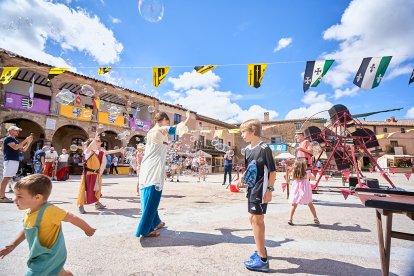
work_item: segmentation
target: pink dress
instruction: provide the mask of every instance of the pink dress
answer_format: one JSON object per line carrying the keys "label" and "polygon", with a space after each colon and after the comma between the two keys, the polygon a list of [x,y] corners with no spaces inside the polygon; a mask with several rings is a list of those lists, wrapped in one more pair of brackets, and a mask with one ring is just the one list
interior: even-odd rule
{"label": "pink dress", "polygon": [[293,180],[292,185],[292,189],[289,195],[289,201],[290,203],[303,204],[307,204],[311,202],[312,202],[312,190],[310,182],[308,177],[306,177],[302,179],[297,179]]}

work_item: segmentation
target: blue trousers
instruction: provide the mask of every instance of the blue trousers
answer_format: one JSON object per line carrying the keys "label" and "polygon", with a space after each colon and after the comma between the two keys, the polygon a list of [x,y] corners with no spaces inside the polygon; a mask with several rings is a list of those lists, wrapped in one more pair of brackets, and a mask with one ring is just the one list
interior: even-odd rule
{"label": "blue trousers", "polygon": [[160,202],[162,191],[157,191],[154,185],[141,189],[140,188],[141,203],[141,207],[142,215],[138,227],[136,234],[137,237],[142,236],[147,236],[150,232],[154,231],[155,227],[159,225],[161,221],[158,214],[158,207]]}
{"label": "blue trousers", "polygon": [[232,165],[225,165],[224,168],[224,179],[223,183],[226,183],[226,177],[228,173],[229,175],[229,184],[231,184],[232,177],[231,175],[232,169]]}

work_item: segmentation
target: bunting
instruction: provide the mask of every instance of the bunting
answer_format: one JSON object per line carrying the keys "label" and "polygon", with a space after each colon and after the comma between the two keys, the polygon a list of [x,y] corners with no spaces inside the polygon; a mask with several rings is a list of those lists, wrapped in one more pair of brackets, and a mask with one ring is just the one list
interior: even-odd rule
{"label": "bunting", "polygon": [[409,80],[409,86],[413,81],[414,83],[414,68],[413,71]]}
{"label": "bunting", "polygon": [[103,76],[105,74],[110,72],[111,68],[112,67],[99,67],[98,70],[98,74],[99,76]]}
{"label": "bunting", "polygon": [[33,101],[34,97],[34,84],[35,86],[34,80],[34,76],[32,79],[32,83],[28,90],[29,98],[30,96],[31,101]]}
{"label": "bunting", "polygon": [[318,60],[314,61],[307,61],[304,77],[303,89],[305,93],[309,88],[310,87],[316,87],[321,81],[323,77],[329,69],[333,63],[335,61],[333,60]]}
{"label": "bunting", "polygon": [[253,87],[258,88],[260,87],[262,82],[265,71],[267,67],[267,64],[248,64],[248,84]]}
{"label": "bunting", "polygon": [[236,134],[240,133],[240,129],[230,129],[228,130],[230,134]]}
{"label": "bunting", "polygon": [[54,77],[63,73],[69,69],[70,68],[51,68],[48,74],[48,80],[51,81]]}
{"label": "bunting", "polygon": [[157,87],[161,84],[168,73],[170,67],[153,67],[153,84],[156,88]]}
{"label": "bunting", "polygon": [[201,66],[195,66],[194,69],[197,73],[204,74],[213,69],[217,67],[216,65],[205,65]]}
{"label": "bunting", "polygon": [[364,90],[368,90],[374,88],[378,86],[382,80],[388,66],[391,60],[392,56],[386,56],[382,57],[377,57],[373,58],[373,57],[364,58],[356,75],[354,79],[353,83]]}
{"label": "bunting", "polygon": [[0,76],[0,84],[8,84],[17,72],[18,72],[19,68],[20,67],[4,67],[1,75]]}

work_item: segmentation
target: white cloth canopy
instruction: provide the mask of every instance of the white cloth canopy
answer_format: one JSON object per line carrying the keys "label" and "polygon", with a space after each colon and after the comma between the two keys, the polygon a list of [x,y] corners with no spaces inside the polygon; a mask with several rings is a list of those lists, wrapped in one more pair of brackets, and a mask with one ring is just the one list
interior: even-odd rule
{"label": "white cloth canopy", "polygon": [[288,152],[284,152],[282,153],[281,153],[274,158],[277,159],[287,159],[294,158],[296,157]]}

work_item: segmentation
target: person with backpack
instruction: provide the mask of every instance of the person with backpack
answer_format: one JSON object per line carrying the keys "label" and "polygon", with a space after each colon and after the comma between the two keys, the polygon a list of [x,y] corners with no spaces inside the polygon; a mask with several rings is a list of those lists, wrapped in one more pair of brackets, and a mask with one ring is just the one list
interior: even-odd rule
{"label": "person with backpack", "polygon": [[46,146],[45,146],[40,149],[39,149],[35,152],[33,160],[34,172],[36,174],[41,174],[45,165],[45,152],[47,148]]}
{"label": "person with backpack", "polygon": [[244,262],[246,268],[253,271],[269,272],[269,263],[267,253],[265,246],[265,227],[264,216],[267,210],[267,205],[272,199],[272,193],[274,190],[274,185],[276,178],[276,166],[272,155],[272,151],[269,146],[260,140],[262,126],[259,120],[253,119],[242,123],[240,127],[242,139],[250,144],[246,147],[245,154],[245,160],[246,170],[244,174],[237,183],[238,188],[247,186],[248,212],[250,213],[249,220],[251,224],[257,251],[252,254],[248,260]]}

